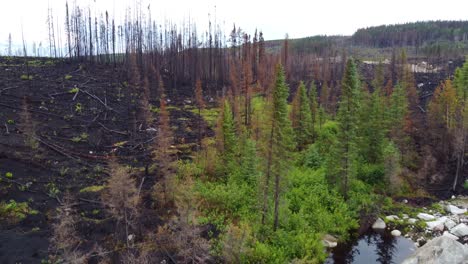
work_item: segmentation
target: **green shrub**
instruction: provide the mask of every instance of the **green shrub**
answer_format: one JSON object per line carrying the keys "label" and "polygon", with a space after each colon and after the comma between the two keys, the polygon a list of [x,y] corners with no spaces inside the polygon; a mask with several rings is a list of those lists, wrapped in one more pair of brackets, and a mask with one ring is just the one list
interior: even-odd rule
{"label": "green shrub", "polygon": [[75,87],[71,89],[67,92],[70,93],[75,93],[79,92],[79,88],[77,87]]}
{"label": "green shrub", "polygon": [[9,172],[6,172],[5,177],[10,179],[13,178],[13,173]]}
{"label": "green shrub", "polygon": [[303,153],[303,165],[309,168],[316,169],[317,169],[322,166],[323,161],[323,157],[321,156],[317,147],[314,143],[313,145],[310,145],[308,149]]}
{"label": "green shrub", "polygon": [[362,180],[364,182],[371,185],[379,185],[384,186],[386,185],[385,178],[385,169],[383,165],[381,164],[368,164],[364,163],[359,165],[357,172],[358,179]]}
{"label": "green shrub", "polygon": [[24,74],[20,76],[21,80],[33,80],[33,76],[32,75],[28,75]]}
{"label": "green shrub", "polygon": [[17,223],[26,218],[27,214],[31,213],[37,213],[37,211],[31,210],[29,207],[27,202],[23,202],[19,203],[14,200],[10,200],[9,202],[0,202],[0,220],[8,223],[13,224]]}

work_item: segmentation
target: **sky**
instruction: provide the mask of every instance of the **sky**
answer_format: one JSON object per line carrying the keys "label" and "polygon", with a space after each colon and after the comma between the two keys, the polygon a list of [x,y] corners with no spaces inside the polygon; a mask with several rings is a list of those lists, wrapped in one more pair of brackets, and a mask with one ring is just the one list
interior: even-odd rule
{"label": "sky", "polygon": [[[153,19],[162,22],[167,18],[178,23],[189,17],[197,23],[199,30],[207,28],[209,16],[229,32],[232,28],[233,23],[252,34],[256,28],[263,31],[265,39],[282,39],[287,32],[290,38],[297,38],[316,35],[351,35],[359,28],[372,26],[429,20],[468,20],[468,0],[462,0],[346,0],[285,0],[281,1],[271,0],[233,0],[229,1],[215,0],[166,0],[162,1],[148,0],[69,0],[70,6],[75,2],[82,7],[90,6],[92,10],[107,11],[119,21],[127,7],[141,1],[144,8],[150,5]],[[47,43],[47,17],[48,7],[52,8],[55,19],[63,32],[63,19],[65,15],[65,0],[0,0],[1,4],[0,17],[0,53],[4,52],[8,39],[8,34],[12,34],[13,43],[21,44],[22,31],[28,44],[35,42]]]}

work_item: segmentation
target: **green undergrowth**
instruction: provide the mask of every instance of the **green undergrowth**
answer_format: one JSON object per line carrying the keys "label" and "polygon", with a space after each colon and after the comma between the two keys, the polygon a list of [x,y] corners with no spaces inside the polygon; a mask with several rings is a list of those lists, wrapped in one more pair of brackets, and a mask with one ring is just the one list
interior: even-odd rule
{"label": "green undergrowth", "polygon": [[34,215],[38,213],[39,212],[30,208],[27,202],[17,202],[14,200],[9,200],[8,202],[4,201],[0,202],[0,222],[5,222],[11,224],[15,224],[23,220],[24,219],[29,215]]}

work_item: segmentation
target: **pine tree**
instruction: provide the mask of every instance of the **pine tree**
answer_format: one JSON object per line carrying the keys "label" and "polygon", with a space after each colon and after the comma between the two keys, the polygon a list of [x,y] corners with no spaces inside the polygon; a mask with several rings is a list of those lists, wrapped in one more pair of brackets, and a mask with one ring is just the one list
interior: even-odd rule
{"label": "pine tree", "polygon": [[234,162],[237,147],[236,146],[237,143],[235,131],[235,124],[233,115],[231,107],[228,101],[225,99],[224,104],[222,119],[222,136],[223,146],[222,159],[225,167],[228,167],[229,163]]}
{"label": "pine tree", "polygon": [[317,89],[315,85],[314,80],[312,80],[311,83],[309,91],[309,100],[311,116],[311,128],[312,142],[314,142],[316,137],[316,133],[315,128],[318,117],[318,110],[317,93]]}
{"label": "pine tree", "polygon": [[198,149],[202,148],[201,147],[201,123],[202,119],[201,112],[205,107],[205,103],[203,97],[203,93],[202,84],[200,79],[199,78],[196,82],[195,87],[195,101],[197,105],[198,111],[198,116],[199,114],[198,121]]}
{"label": "pine tree", "polygon": [[428,108],[429,110],[429,118],[435,122],[444,125],[446,129],[451,130],[455,127],[455,117],[457,109],[457,100],[456,91],[453,86],[451,80],[446,80],[443,84],[437,87]]}
{"label": "pine tree", "polygon": [[312,136],[312,130],[311,126],[312,124],[311,109],[307,95],[305,85],[302,81],[300,83],[293,101],[293,105],[291,114],[292,116],[292,126],[294,130],[298,149],[301,150],[308,144],[311,142]]}
{"label": "pine tree", "polygon": [[353,173],[352,163],[355,157],[356,133],[358,123],[359,103],[359,90],[360,84],[357,71],[356,66],[353,60],[349,59],[347,63],[342,82],[341,100],[339,104],[337,120],[338,118],[338,135],[337,133],[338,145],[336,151],[337,156],[335,158],[339,160],[339,164],[336,172],[341,182],[341,191],[345,199],[348,199],[349,183]]}
{"label": "pine tree", "polygon": [[328,112],[329,109],[328,108],[330,94],[328,86],[326,81],[324,81],[321,88],[320,97],[320,106],[325,110],[323,111]]}
{"label": "pine tree", "polygon": [[158,163],[159,173],[162,179],[162,190],[164,194],[164,198],[165,202],[168,202],[168,194],[172,193],[171,186],[172,180],[170,176],[171,166],[171,161],[170,154],[169,150],[171,145],[172,139],[172,134],[170,126],[170,118],[169,113],[167,109],[165,99],[160,99],[159,121],[158,124],[158,133],[155,142],[155,158]]}
{"label": "pine tree", "polygon": [[289,90],[285,80],[285,74],[282,66],[279,63],[276,68],[276,79],[273,92],[272,109],[272,114],[270,126],[270,134],[268,138],[267,157],[267,162],[263,197],[262,220],[262,224],[265,224],[268,210],[268,197],[271,177],[274,179],[274,218],[273,229],[276,230],[279,224],[279,206],[281,178],[287,171],[289,166],[288,159],[290,152],[294,147],[291,123],[288,117],[288,106],[287,101]]}
{"label": "pine tree", "polygon": [[359,151],[362,159],[370,163],[377,163],[381,161],[385,134],[384,121],[384,101],[379,87],[371,94],[367,91],[363,92],[359,118],[359,125],[358,134],[360,135],[359,140]]}

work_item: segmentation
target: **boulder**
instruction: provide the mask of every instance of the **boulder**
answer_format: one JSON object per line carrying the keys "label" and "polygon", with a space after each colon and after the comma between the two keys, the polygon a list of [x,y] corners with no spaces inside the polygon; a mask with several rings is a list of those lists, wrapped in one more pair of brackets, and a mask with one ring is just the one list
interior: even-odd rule
{"label": "boulder", "polygon": [[401,231],[397,230],[392,230],[391,233],[391,235],[396,237],[401,236]]}
{"label": "boulder", "polygon": [[377,218],[377,219],[372,226],[373,229],[384,229],[386,228],[386,224],[385,223],[381,218]]}
{"label": "boulder", "polygon": [[410,264],[441,263],[460,264],[467,263],[466,261],[468,258],[468,248],[460,243],[446,236],[440,236],[430,241],[423,246],[419,248],[409,257],[403,261],[403,264]]}
{"label": "boulder", "polygon": [[333,248],[337,246],[338,242],[338,239],[331,235],[327,234],[322,238],[322,243],[325,247],[329,248]]}
{"label": "boulder", "polygon": [[461,223],[451,229],[450,232],[451,233],[454,235],[459,237],[468,236],[468,226],[466,224],[462,223]]}
{"label": "boulder", "polygon": [[457,225],[456,222],[451,219],[447,219],[444,224],[447,229],[450,230]]}
{"label": "boulder", "polygon": [[399,217],[395,215],[388,215],[390,216],[386,216],[386,220],[393,221],[399,220]]}
{"label": "boulder", "polygon": [[467,209],[463,209],[453,205],[447,205],[445,209],[446,209],[447,212],[453,214],[457,215],[459,214],[463,214],[467,212]]}
{"label": "boulder", "polygon": [[448,219],[448,218],[444,216],[445,217],[441,217],[434,221],[432,221],[426,222],[427,226],[428,229],[433,230],[437,227],[441,225],[443,226],[444,224]]}
{"label": "boulder", "polygon": [[445,236],[454,240],[458,240],[459,238],[456,236],[452,234],[447,231],[444,231],[443,236]]}
{"label": "boulder", "polygon": [[414,218],[409,218],[408,221],[409,224],[415,224],[418,220]]}
{"label": "boulder", "polygon": [[423,220],[428,221],[435,220],[435,216],[425,213],[420,213],[416,216],[419,218]]}

